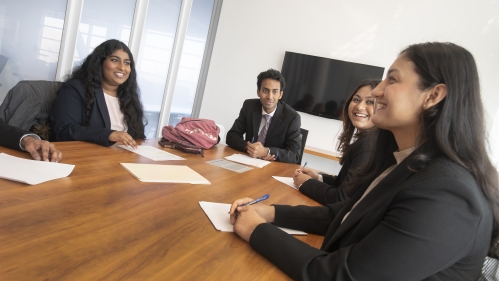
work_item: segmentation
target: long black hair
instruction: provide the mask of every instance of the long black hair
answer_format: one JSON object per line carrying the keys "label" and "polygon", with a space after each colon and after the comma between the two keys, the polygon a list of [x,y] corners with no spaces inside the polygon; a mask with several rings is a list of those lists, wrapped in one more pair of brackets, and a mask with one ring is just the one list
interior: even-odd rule
{"label": "long black hair", "polygon": [[102,71],[102,66],[107,57],[118,50],[123,50],[128,54],[130,61],[130,73],[128,79],[122,84],[118,86],[117,95],[121,110],[124,116],[124,123],[131,129],[134,134],[130,136],[136,139],[145,139],[144,130],[144,124],[147,123],[144,116],[143,107],[139,97],[140,91],[137,82],[137,76],[133,56],[129,48],[122,42],[118,40],[112,39],[102,43],[94,49],[92,53],[88,55],[80,66],[75,67],[70,77],[80,79],[86,87],[86,97],[85,102],[86,116],[85,125],[88,125],[95,100],[95,89],[102,87],[103,74]]}
{"label": "long black hair", "polygon": [[[418,89],[427,90],[439,84],[446,84],[447,94],[443,100],[422,113],[421,118],[421,129],[418,141],[419,145],[409,162],[409,169],[416,171],[422,171],[438,156],[443,155],[467,169],[474,177],[493,210],[494,222],[491,244],[488,255],[495,258],[499,258],[499,178],[498,173],[489,158],[487,151],[487,137],[485,129],[484,114],[481,98],[478,73],[474,58],[470,52],[463,48],[452,43],[445,43],[436,42],[410,45],[399,54],[413,62],[415,70],[419,77]],[[348,185],[356,185],[368,183],[381,173],[383,168],[382,163],[391,157],[397,147],[393,134],[388,130],[378,129],[368,137],[373,137],[373,152],[365,166],[353,171],[354,175]]]}
{"label": "long black hair", "polygon": [[366,86],[370,86],[372,90],[382,81],[378,79],[365,79],[359,83],[347,99],[343,108],[341,117],[343,124],[343,128],[341,133],[337,140],[339,140],[337,148],[343,155],[339,163],[343,165],[343,161],[345,154],[347,154],[351,146],[353,140],[359,139],[368,134],[370,130],[359,132],[361,131],[356,132],[356,128],[350,119],[348,109],[349,111],[349,106],[353,99],[356,93],[362,88]]}

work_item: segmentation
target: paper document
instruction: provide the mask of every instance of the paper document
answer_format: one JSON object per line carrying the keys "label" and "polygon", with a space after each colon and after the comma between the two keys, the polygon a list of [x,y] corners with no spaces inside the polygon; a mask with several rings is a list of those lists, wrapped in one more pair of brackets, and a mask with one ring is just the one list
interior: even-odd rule
{"label": "paper document", "polygon": [[217,159],[209,161],[205,162],[225,169],[226,169],[240,173],[253,169],[253,168],[239,164],[229,161],[222,159]]}
{"label": "paper document", "polygon": [[[233,226],[230,222],[230,217],[229,213],[231,204],[200,201],[199,203],[201,207],[212,223],[217,230],[225,232],[233,232]],[[307,233],[302,231],[295,230],[279,227],[282,230],[289,234],[296,235],[307,235]]]}
{"label": "paper document", "polygon": [[233,155],[225,157],[225,159],[244,164],[255,166],[259,168],[261,168],[271,163],[270,161],[263,160],[255,158],[250,157],[246,155],[240,154],[233,154]]}
{"label": "paper document", "polygon": [[295,189],[298,189],[294,183],[294,182],[292,177],[285,177],[273,176],[273,178],[291,187]]}
{"label": "paper document", "polygon": [[144,146],[139,146],[135,149],[131,147],[128,147],[124,145],[117,145],[122,148],[140,155],[155,161],[181,160],[185,160],[185,158],[180,157],[176,155],[154,147],[150,146],[142,145]]}
{"label": "paper document", "polygon": [[67,177],[74,169],[75,165],[57,163],[31,160],[20,158],[3,153],[0,153],[0,178],[16,181],[32,185],[35,185],[44,182],[60,178]]}
{"label": "paper document", "polygon": [[198,173],[187,166],[183,165],[172,165],[150,164],[126,163],[120,163],[123,167],[135,177],[139,180],[143,182],[161,182],[180,183],[203,184],[210,184],[210,182]]}

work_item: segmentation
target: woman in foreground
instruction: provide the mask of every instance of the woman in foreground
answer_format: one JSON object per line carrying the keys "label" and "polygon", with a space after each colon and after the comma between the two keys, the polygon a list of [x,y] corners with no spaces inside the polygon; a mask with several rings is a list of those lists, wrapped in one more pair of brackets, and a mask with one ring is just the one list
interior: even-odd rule
{"label": "woman in foreground", "polygon": [[347,190],[343,188],[342,183],[350,181],[351,175],[350,169],[356,169],[367,160],[368,156],[367,145],[365,137],[375,126],[371,120],[373,112],[373,99],[371,95],[372,90],[380,83],[380,80],[372,79],[367,79],[360,82],[348,98],[342,111],[343,129],[339,139],[338,148],[342,154],[340,162],[342,166],[337,176],[316,174],[313,170],[306,168],[297,169],[294,173],[293,178],[295,184],[303,194],[324,205],[345,201],[355,193],[355,188],[352,187]]}
{"label": "woman in foreground", "polygon": [[[261,204],[237,207],[251,200],[247,198],[236,200],[231,207],[231,221],[234,225],[234,231],[258,251],[294,279],[303,280],[478,280],[486,254],[498,257],[498,218],[499,212],[498,175],[487,155],[483,113],[477,70],[473,57],[467,50],[451,43],[425,43],[412,45],[402,51],[388,71],[387,76],[371,93],[378,100],[372,121],[380,130],[367,137],[372,138],[373,151],[367,164],[356,171],[350,184],[359,186],[351,200],[322,207],[296,206],[269,206]],[[314,248],[281,231],[270,223],[280,226],[325,235],[321,250]]]}
{"label": "woman in foreground", "polygon": [[117,142],[121,142],[128,146],[137,147],[135,139],[145,139],[144,130],[144,117],[143,108],[139,98],[139,90],[136,79],[136,72],[133,57],[129,49],[124,43],[117,40],[108,40],[97,46],[91,54],[86,57],[81,66],[76,67],[72,73],[71,78],[61,86],[51,112],[51,124],[55,141],[67,141],[76,140],[90,142],[106,146],[110,146]]}

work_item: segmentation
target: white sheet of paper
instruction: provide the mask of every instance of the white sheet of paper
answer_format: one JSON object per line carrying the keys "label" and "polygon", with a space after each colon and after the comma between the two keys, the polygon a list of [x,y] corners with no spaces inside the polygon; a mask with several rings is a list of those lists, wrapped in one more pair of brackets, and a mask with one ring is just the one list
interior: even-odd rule
{"label": "white sheet of paper", "polygon": [[[231,204],[200,201],[199,203],[201,207],[212,223],[217,230],[225,232],[233,232],[233,226],[230,222],[230,217],[228,213],[230,209]],[[278,227],[282,230],[292,235],[308,235],[305,232],[286,228]]]}
{"label": "white sheet of paper", "polygon": [[273,178],[291,187],[295,189],[298,189],[295,185],[292,177],[285,177],[273,176]]}
{"label": "white sheet of paper", "polygon": [[225,159],[244,164],[255,166],[259,168],[261,168],[271,163],[270,161],[263,160],[255,158],[250,157],[246,155],[240,154],[233,154],[233,155],[225,157]]}
{"label": "white sheet of paper", "polygon": [[123,167],[135,177],[139,180],[143,182],[164,182],[179,183],[202,184],[211,184],[208,180],[195,171],[189,167],[184,165],[171,165],[151,164],[129,163],[120,163]]}
{"label": "white sheet of paper", "polygon": [[57,163],[40,161],[26,159],[13,156],[4,153],[0,153],[0,178],[16,181],[32,185],[35,185],[44,182],[60,178],[67,177],[74,169],[75,165]]}
{"label": "white sheet of paper", "polygon": [[185,160],[185,158],[180,157],[176,155],[154,147],[145,145],[139,146],[135,149],[131,147],[128,147],[124,145],[117,145],[122,148],[140,155],[155,161],[181,160]]}

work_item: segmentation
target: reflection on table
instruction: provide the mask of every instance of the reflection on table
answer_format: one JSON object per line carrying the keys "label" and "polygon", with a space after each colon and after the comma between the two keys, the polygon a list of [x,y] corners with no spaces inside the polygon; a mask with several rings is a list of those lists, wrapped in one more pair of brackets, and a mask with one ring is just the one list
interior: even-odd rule
{"label": "reflection on table", "polygon": [[[63,163],[76,164],[75,168],[69,177],[31,186],[0,178],[0,280],[201,280],[247,280],[285,280],[290,278],[250,248],[249,244],[234,234],[216,231],[198,204],[199,201],[230,203],[235,199],[247,196],[256,198],[268,192],[271,196],[265,204],[319,205],[298,191],[273,179],[272,176],[291,176],[298,165],[275,162],[262,168],[254,168],[243,173],[238,173],[205,163],[238,152],[221,144],[205,151],[205,158],[170,149],[164,149],[188,160],[156,162],[118,147],[105,147],[82,142],[61,142],[55,144],[63,153]],[[210,181],[212,185],[200,185],[140,182],[120,166],[120,162],[187,165]],[[296,238],[320,248],[323,236],[309,235]],[[0,147],[0,151],[19,157],[29,158],[29,154]],[[158,147],[157,138],[142,143]]]}

